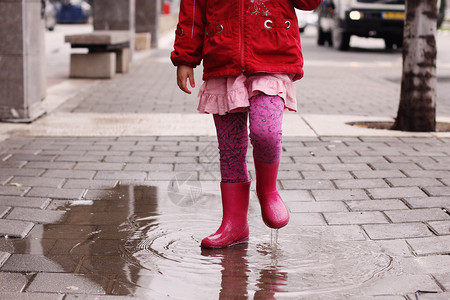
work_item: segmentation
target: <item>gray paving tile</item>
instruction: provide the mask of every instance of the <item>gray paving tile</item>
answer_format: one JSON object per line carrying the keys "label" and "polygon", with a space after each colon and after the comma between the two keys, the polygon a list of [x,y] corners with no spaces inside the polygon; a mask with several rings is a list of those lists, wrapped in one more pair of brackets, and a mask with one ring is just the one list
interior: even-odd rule
{"label": "gray paving tile", "polygon": [[[1,295],[6,292],[21,292],[26,285],[28,281],[27,277],[24,275],[17,273],[13,273],[1,272],[0,275],[0,298],[3,299]],[[0,267],[2,265],[1,261],[0,263]]]}
{"label": "gray paving tile", "polygon": [[12,254],[6,262],[0,269],[1,271],[18,272],[45,272],[58,273],[73,272],[77,264],[76,257],[69,255],[60,255],[50,256],[26,254]]}
{"label": "gray paving tile", "polygon": [[448,186],[445,186],[441,187],[426,187],[424,188],[427,193],[432,196],[450,196],[450,187]]}
{"label": "gray paving tile", "polygon": [[350,180],[334,180],[334,182],[339,189],[357,189],[376,188],[386,188],[390,186],[382,179],[352,179]]}
{"label": "gray paving tile", "polygon": [[368,189],[368,191],[373,198],[378,199],[394,198],[398,198],[417,197],[426,196],[426,195],[420,188],[416,187],[394,187],[392,188],[378,188]]}
{"label": "gray paving tile", "polygon": [[428,222],[427,223],[440,235],[450,235],[450,221],[430,221]]}
{"label": "gray paving tile", "polygon": [[4,292],[0,292],[0,299],[5,300],[37,300],[35,299],[44,300],[62,300],[65,296],[61,294],[47,293],[34,293]]}
{"label": "gray paving tile", "polygon": [[418,255],[431,255],[450,254],[450,236],[435,236],[433,237],[427,237],[412,239],[408,239],[407,241]]}
{"label": "gray paving tile", "polygon": [[[446,273],[440,274],[433,274],[433,275],[436,279],[447,291],[450,290],[450,272]],[[450,293],[446,293],[448,294],[449,297],[450,295]],[[446,299],[450,299],[450,296],[449,298]]]}
{"label": "gray paving tile", "polygon": [[385,213],[394,223],[411,222],[418,222],[433,221],[446,220],[450,221],[450,216],[440,209],[436,208],[431,208],[427,209],[423,209],[403,210],[385,211]]}
{"label": "gray paving tile", "polygon": [[329,179],[353,179],[353,177],[349,171],[302,171],[301,173],[305,179],[320,179],[324,180]]}
{"label": "gray paving tile", "polygon": [[349,207],[353,211],[373,211],[396,210],[404,210],[409,208],[400,200],[396,199],[379,199],[375,200],[356,200],[344,201]]}
{"label": "gray paving tile", "polygon": [[347,212],[348,210],[344,203],[340,201],[322,201],[318,202],[288,202],[288,205],[291,212],[296,213],[325,212]]}
{"label": "gray paving tile", "polygon": [[359,290],[364,294],[375,295],[398,294],[402,294],[415,293],[420,286],[420,290],[437,291],[441,291],[441,290],[434,280],[428,275],[400,275],[398,276],[385,276],[377,280],[363,285]]}
{"label": "gray paving tile", "polygon": [[85,190],[81,188],[78,189],[64,188],[59,189],[57,188],[35,187],[34,187],[25,195],[28,197],[46,197],[56,199],[81,199],[82,195],[84,194]]}
{"label": "gray paving tile", "polygon": [[403,272],[407,274],[418,274],[416,275],[425,274],[443,274],[447,273],[450,269],[450,255],[432,255],[434,256],[415,257],[411,257],[399,258],[398,262],[401,266]]}
{"label": "gray paving tile", "polygon": [[420,223],[398,223],[396,224],[374,224],[362,225],[363,228],[367,233],[370,238],[374,240],[391,239],[396,239],[420,237],[425,237],[432,236],[432,234],[424,224]]}
{"label": "gray paving tile", "polygon": [[423,187],[436,186],[440,186],[444,185],[441,182],[434,178],[389,178],[385,179],[393,186],[396,187],[417,186]]}
{"label": "gray paving tile", "polygon": [[436,207],[441,208],[446,207],[450,208],[450,197],[444,196],[439,196],[435,197],[420,197],[406,198],[405,201],[414,208],[429,208]]}
{"label": "gray paving tile", "polygon": [[[279,190],[279,193],[282,198],[285,202],[305,202],[314,201],[314,199],[310,193],[308,191],[304,190]],[[203,183],[202,181],[202,185],[203,187]]]}
{"label": "gray paving tile", "polygon": [[314,198],[318,201],[327,201],[336,200],[340,201],[347,200],[368,200],[370,199],[367,195],[365,191],[361,189],[348,189],[344,190],[314,190],[312,191]]}
{"label": "gray paving tile", "polygon": [[388,221],[381,212],[366,212],[360,211],[362,212],[327,212],[323,213],[324,216],[328,224],[333,225],[341,225],[362,224],[373,224],[388,223]]}
{"label": "gray paving tile", "polygon": [[44,292],[53,293],[78,294],[89,294],[92,300],[97,296],[93,296],[105,294],[109,281],[108,277],[93,276],[72,274],[39,273],[27,288],[26,292],[36,292],[40,293]]}
{"label": "gray paving tile", "polygon": [[65,218],[65,211],[60,211],[46,210],[31,208],[25,208],[17,207],[12,210],[8,215],[6,219],[11,220],[15,220],[28,221],[36,223],[48,224],[49,223],[56,223],[63,222]]}
{"label": "gray paving tile", "polygon": [[316,225],[314,226],[322,225],[326,225],[325,221],[320,213],[296,213],[292,212],[290,215],[289,225],[292,226],[307,226]]}
{"label": "gray paving tile", "polygon": [[26,236],[33,227],[35,223],[21,221],[0,219],[0,236],[17,237],[22,238]]}
{"label": "gray paving tile", "polygon": [[0,205],[6,206],[23,207],[27,207],[44,208],[50,203],[50,199],[48,198],[25,197],[10,196],[0,196]]}
{"label": "gray paving tile", "polygon": [[64,181],[63,179],[59,178],[52,178],[34,177],[16,176],[15,175],[10,182],[10,184],[17,184],[26,187],[54,187],[56,188],[61,186]]}
{"label": "gray paving tile", "polygon": [[290,190],[294,190],[317,189],[334,189],[334,187],[331,181],[327,180],[280,180],[281,183],[284,189]]}

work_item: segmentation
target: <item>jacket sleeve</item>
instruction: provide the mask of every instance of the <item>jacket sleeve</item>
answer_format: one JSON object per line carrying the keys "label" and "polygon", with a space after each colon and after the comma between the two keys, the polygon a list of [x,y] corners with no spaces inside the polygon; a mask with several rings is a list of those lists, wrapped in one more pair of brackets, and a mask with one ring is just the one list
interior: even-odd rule
{"label": "jacket sleeve", "polygon": [[175,33],[174,51],[172,51],[171,56],[172,63],[176,66],[182,65],[186,65],[191,67],[195,67],[199,65],[202,59],[202,50],[204,38],[205,24],[205,0],[181,0],[180,6],[179,19]]}
{"label": "jacket sleeve", "polygon": [[313,10],[319,6],[322,2],[322,0],[291,0],[293,3],[295,8],[302,10],[307,10],[305,11]]}

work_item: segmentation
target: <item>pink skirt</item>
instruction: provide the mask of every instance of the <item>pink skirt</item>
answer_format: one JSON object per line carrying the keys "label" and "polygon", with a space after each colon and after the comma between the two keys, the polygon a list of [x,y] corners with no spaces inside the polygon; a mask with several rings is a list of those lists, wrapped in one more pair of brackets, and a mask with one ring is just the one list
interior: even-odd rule
{"label": "pink skirt", "polygon": [[200,88],[199,93],[199,100],[198,111],[202,113],[206,113],[224,115],[228,113],[247,111],[250,105],[249,100],[252,96],[262,93],[273,96],[280,96],[284,101],[285,105],[285,109],[292,111],[297,111],[297,107],[295,87],[293,83],[292,76],[287,74],[271,74],[261,73],[246,77],[242,74],[236,77],[223,77],[207,79]]}

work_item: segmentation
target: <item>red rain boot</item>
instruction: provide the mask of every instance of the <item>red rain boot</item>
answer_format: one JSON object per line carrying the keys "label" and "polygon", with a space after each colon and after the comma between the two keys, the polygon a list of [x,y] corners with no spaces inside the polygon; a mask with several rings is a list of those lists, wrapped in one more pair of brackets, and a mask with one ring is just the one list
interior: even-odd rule
{"label": "red rain boot", "polygon": [[208,248],[224,248],[248,241],[249,231],[247,220],[247,216],[249,201],[250,186],[252,182],[239,183],[221,183],[222,202],[223,210],[223,217],[221,225],[215,233],[203,239],[201,243],[201,247]]}
{"label": "red rain boot", "polygon": [[288,210],[280,196],[277,190],[276,184],[278,171],[279,162],[268,164],[256,161],[255,162],[256,184],[256,191],[261,207],[262,217],[264,222],[268,227],[276,229],[283,227],[289,222],[289,214]]}

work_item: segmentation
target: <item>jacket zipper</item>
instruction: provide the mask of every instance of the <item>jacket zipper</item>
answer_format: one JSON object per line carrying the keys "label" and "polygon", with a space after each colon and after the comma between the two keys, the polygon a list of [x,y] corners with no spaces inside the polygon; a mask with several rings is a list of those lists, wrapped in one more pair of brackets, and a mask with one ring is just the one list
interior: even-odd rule
{"label": "jacket zipper", "polygon": [[240,42],[239,40],[240,48],[240,64],[242,73],[246,72],[245,71],[244,64],[244,6],[245,8],[244,3],[245,0],[240,0],[239,14],[240,18]]}

